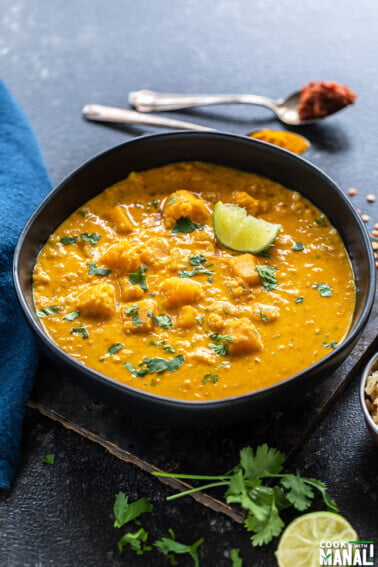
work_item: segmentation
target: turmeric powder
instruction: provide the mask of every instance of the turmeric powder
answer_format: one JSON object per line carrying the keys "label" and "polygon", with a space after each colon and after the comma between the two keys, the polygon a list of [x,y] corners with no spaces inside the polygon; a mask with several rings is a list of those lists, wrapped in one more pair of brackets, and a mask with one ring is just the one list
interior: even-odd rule
{"label": "turmeric powder", "polygon": [[260,131],[252,132],[249,137],[258,139],[281,147],[298,155],[301,154],[309,148],[310,144],[308,140],[302,136],[289,131],[278,131],[265,129]]}

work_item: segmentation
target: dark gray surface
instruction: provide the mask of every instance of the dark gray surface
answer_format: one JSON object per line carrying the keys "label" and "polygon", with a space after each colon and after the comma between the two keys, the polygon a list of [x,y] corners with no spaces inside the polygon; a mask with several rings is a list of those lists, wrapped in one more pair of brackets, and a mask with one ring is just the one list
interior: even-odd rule
{"label": "dark gray surface", "polygon": [[[0,70],[3,77],[30,118],[38,136],[54,184],[91,156],[132,136],[148,131],[136,127],[114,128],[84,122],[79,115],[84,104],[94,102],[127,107],[127,92],[141,88],[175,92],[250,92],[275,97],[289,93],[310,80],[330,79],[347,84],[360,95],[355,106],[318,125],[301,130],[313,144],[306,157],[327,172],[344,190],[356,186],[358,193],[353,202],[371,217],[369,230],[378,219],[377,203],[368,205],[364,195],[377,192],[376,174],[378,163],[375,108],[378,95],[376,75],[378,4],[372,1],[301,2],[266,0],[224,0],[217,3],[201,0],[114,2],[79,0],[75,2],[1,0],[0,29]],[[275,566],[272,552],[277,543],[263,550],[252,550],[242,527],[188,499],[167,505],[163,500],[169,490],[131,464],[125,464],[92,443],[29,411],[26,421],[22,464],[12,492],[0,496],[0,564],[12,567],[28,566],[168,565],[156,552],[145,559],[126,553],[118,559],[115,543],[119,535],[113,527],[111,511],[115,492],[126,490],[132,499],[152,494],[155,512],[145,523],[153,538],[162,536],[170,526],[176,529],[178,538],[190,543],[202,535],[206,536],[201,565],[227,567],[232,563],[225,555],[227,549],[240,546],[247,566]],[[351,520],[362,539],[374,539],[378,545],[377,490],[377,449],[372,445],[359,410],[357,376],[350,387],[317,428],[291,467],[326,481],[343,514]],[[170,114],[241,134],[262,127],[280,127],[268,110],[252,107],[222,106]],[[42,465],[39,458],[50,451],[58,455],[55,466]],[[201,455],[192,457],[200,469]],[[192,563],[180,558],[180,566]]]}

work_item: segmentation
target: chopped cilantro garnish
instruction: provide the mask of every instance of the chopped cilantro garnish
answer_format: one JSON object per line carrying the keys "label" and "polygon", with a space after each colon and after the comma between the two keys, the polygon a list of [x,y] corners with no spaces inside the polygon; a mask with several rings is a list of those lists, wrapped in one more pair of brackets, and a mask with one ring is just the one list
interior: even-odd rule
{"label": "chopped cilantro garnish", "polygon": [[270,253],[266,250],[261,252],[260,252],[255,255],[257,255],[261,257],[267,258],[270,259],[272,258],[272,254]]}
{"label": "chopped cilantro garnish", "polygon": [[230,552],[230,558],[232,562],[232,567],[243,567],[243,559],[240,557],[239,552],[240,554],[240,549],[231,549]]}
{"label": "chopped cilantro garnish", "polygon": [[327,226],[327,222],[324,219],[320,218],[319,219],[315,219],[315,222],[319,225],[323,226]]}
{"label": "chopped cilantro garnish", "polygon": [[114,518],[115,516],[114,527],[119,528],[123,527],[127,523],[135,520],[142,514],[146,512],[151,512],[153,507],[149,498],[140,498],[139,500],[132,502],[128,502],[128,497],[124,492],[119,492],[116,496],[113,508]]}
{"label": "chopped cilantro garnish", "polygon": [[264,323],[268,322],[269,319],[268,318],[260,308],[260,310],[259,315],[261,319]]}
{"label": "chopped cilantro garnish", "polygon": [[168,201],[167,204],[170,205],[174,203],[177,199],[177,195],[172,196]]}
{"label": "chopped cilantro garnish", "polygon": [[208,383],[214,383],[214,384],[218,382],[219,376],[217,375],[212,375],[211,372],[207,372],[201,381],[201,384],[204,385]]}
{"label": "chopped cilantro garnish", "polygon": [[147,544],[149,533],[145,529],[141,527],[136,533],[129,532],[125,534],[118,540],[117,544],[118,550],[121,555],[125,547],[128,547],[138,555],[143,555],[147,551],[151,551],[152,547]]}
{"label": "chopped cilantro garnish", "polygon": [[[165,556],[171,557],[171,565],[178,565],[177,561],[175,560],[174,555],[179,554],[186,554],[190,555],[193,560],[193,567],[199,567],[199,563],[198,550],[199,546],[204,542],[204,538],[201,538],[191,545],[187,545],[180,543],[175,540],[175,535],[172,529],[169,528],[170,538],[164,537],[160,540],[154,542],[154,546],[156,546]],[[172,562],[173,558],[174,562]]]}
{"label": "chopped cilantro garnish", "polygon": [[61,306],[57,305],[49,307],[48,307],[41,310],[36,310],[36,313],[37,317],[42,318],[44,318],[50,315],[52,315],[59,311],[61,308]]}
{"label": "chopped cilantro garnish", "polygon": [[138,327],[142,326],[145,322],[140,319],[138,314],[139,306],[137,305],[132,305],[132,306],[125,308],[124,313],[127,315],[131,315],[132,319],[132,322],[134,326]]}
{"label": "chopped cilantro garnish", "polygon": [[100,240],[101,237],[102,236],[97,233],[83,233],[80,235],[82,240],[89,243],[93,246]]}
{"label": "chopped cilantro garnish", "polygon": [[211,349],[217,354],[221,356],[227,356],[228,352],[228,347],[227,343],[224,342],[220,344],[209,343],[208,346]]}
{"label": "chopped cilantro garnish", "polygon": [[261,266],[257,265],[256,268],[261,282],[264,288],[268,291],[270,291],[276,288],[278,284],[278,282],[275,276],[277,269],[272,266],[264,266],[266,265]]}
{"label": "chopped cilantro garnish", "polygon": [[82,327],[78,328],[72,328],[70,332],[72,334],[76,333],[77,334],[81,334],[83,339],[85,339],[89,338],[89,335],[86,329]]}
{"label": "chopped cilantro garnish", "polygon": [[172,234],[185,233],[190,233],[197,229],[202,228],[202,225],[199,224],[192,221],[190,218],[186,217],[180,217],[176,222],[175,226],[172,229]]}
{"label": "chopped cilantro garnish", "polygon": [[111,271],[110,269],[102,268],[97,268],[96,264],[92,262],[91,262],[89,263],[88,264],[88,274],[91,275],[107,276],[108,275],[112,272]]}
{"label": "chopped cilantro garnish", "polygon": [[196,254],[189,258],[189,264],[193,266],[200,266],[205,263],[206,263],[207,260],[205,256],[201,254]]}
{"label": "chopped cilantro garnish", "polygon": [[72,321],[81,316],[79,311],[75,311],[67,314],[63,317],[63,319],[68,321]]}
{"label": "chopped cilantro garnish", "polygon": [[122,349],[124,345],[121,343],[114,343],[108,350],[108,352],[100,358],[100,361],[102,361],[109,357],[113,355]]}
{"label": "chopped cilantro garnish", "polygon": [[320,296],[325,297],[331,297],[332,295],[332,288],[329,284],[323,283],[319,283],[321,284],[316,284],[312,285],[312,288],[318,289]]}
{"label": "chopped cilantro garnish", "polygon": [[210,338],[217,344],[223,341],[232,342],[234,341],[230,335],[221,335],[217,333],[212,333],[211,335],[210,333]]}
{"label": "chopped cilantro garnish", "polygon": [[166,314],[156,316],[150,311],[148,311],[147,314],[152,320],[154,324],[161,327],[165,329],[171,328],[172,326],[172,322],[170,317]]}
{"label": "chopped cilantro garnish", "polygon": [[148,291],[148,287],[146,281],[146,273],[148,269],[148,267],[144,265],[141,265],[138,271],[133,273],[129,273],[129,280],[131,284],[135,285],[139,284],[140,288],[144,291]]}
{"label": "chopped cilantro garnish", "polygon": [[163,350],[172,354],[173,354],[176,352],[174,347],[170,346],[172,345],[166,344],[166,340],[154,341],[153,340],[149,342],[149,345],[153,346],[157,346],[162,348]]}
{"label": "chopped cilantro garnish", "polygon": [[124,364],[124,367],[128,369],[131,374],[136,377],[143,377],[149,373],[149,372],[147,368],[143,368],[135,369],[130,362],[126,361]]}
{"label": "chopped cilantro garnish", "polygon": [[54,464],[55,462],[55,454],[47,454],[41,458],[42,462],[46,464]]}
{"label": "chopped cilantro garnish", "polygon": [[298,252],[298,251],[302,251],[304,250],[304,246],[302,242],[295,242],[295,243],[292,248],[292,250]]}
{"label": "chopped cilantro garnish", "polygon": [[322,343],[322,345],[324,348],[331,349],[335,349],[337,347],[338,343],[337,341],[332,341],[329,343]]}
{"label": "chopped cilantro garnish", "polygon": [[183,278],[187,278],[192,277],[198,274],[206,274],[208,275],[213,274],[213,270],[210,270],[202,266],[200,266],[190,270],[182,269],[178,271],[178,273],[179,277]]}
{"label": "chopped cilantro garnish", "polygon": [[214,342],[215,344],[211,343],[207,346],[217,354],[221,356],[226,356],[228,353],[228,347],[227,342],[233,342],[232,336],[228,335],[221,335],[217,333],[213,333],[209,336]]}
{"label": "chopped cilantro garnish", "polygon": [[168,360],[158,357],[154,358],[144,357],[144,363],[148,369],[149,373],[160,373],[164,371],[172,372],[176,370],[181,367],[184,362],[184,356],[180,354],[170,360]]}
{"label": "chopped cilantro garnish", "polygon": [[60,242],[65,245],[77,244],[78,237],[76,236],[65,236],[60,239]]}
{"label": "chopped cilantro garnish", "polygon": [[299,304],[303,303],[304,299],[304,297],[302,296],[295,298],[294,302],[297,304]]}

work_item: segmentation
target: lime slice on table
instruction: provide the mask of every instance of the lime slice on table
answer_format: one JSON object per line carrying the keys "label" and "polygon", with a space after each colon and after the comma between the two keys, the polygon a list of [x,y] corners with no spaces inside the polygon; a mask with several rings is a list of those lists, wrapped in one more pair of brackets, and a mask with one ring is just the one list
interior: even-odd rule
{"label": "lime slice on table", "polygon": [[225,204],[220,201],[215,204],[213,215],[213,225],[215,235],[218,241],[226,247],[239,252],[243,252],[258,253],[263,251],[271,245],[277,236],[281,228],[281,225],[270,223],[262,219],[248,215],[246,209],[232,204]]}
{"label": "lime slice on table", "polygon": [[358,537],[355,531],[346,519],[335,513],[323,511],[306,514],[299,517],[289,524],[281,536],[277,550],[275,553],[279,567],[319,567],[321,554],[324,557],[331,552],[332,548],[320,547],[320,542],[342,542],[356,541]]}

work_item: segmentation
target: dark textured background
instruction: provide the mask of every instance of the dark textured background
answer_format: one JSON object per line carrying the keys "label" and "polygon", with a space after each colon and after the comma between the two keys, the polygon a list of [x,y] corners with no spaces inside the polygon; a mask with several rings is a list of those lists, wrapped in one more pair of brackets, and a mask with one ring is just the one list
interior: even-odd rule
{"label": "dark textured background", "polygon": [[[347,84],[360,95],[355,106],[321,124],[301,130],[313,143],[307,159],[324,169],[342,188],[357,187],[356,205],[371,216],[369,230],[378,219],[377,204],[367,204],[365,194],[377,192],[378,149],[375,110],[378,98],[377,59],[378,4],[374,1],[294,2],[290,0],[225,0],[215,3],[208,0],[89,1],[65,2],[57,0],[0,0],[0,73],[30,118],[38,136],[54,184],[92,155],[129,138],[153,130],[136,127],[114,128],[84,122],[80,116],[82,105],[93,102],[127,107],[127,92],[143,88],[170,92],[250,92],[275,97],[289,93],[312,79],[329,79]],[[273,567],[276,542],[264,549],[252,549],[243,527],[187,498],[167,505],[164,500],[171,491],[134,465],[119,460],[99,446],[28,409],[25,427],[22,464],[12,491],[0,495],[0,565],[8,567],[143,565],[158,567],[169,563],[156,552],[140,559],[129,551],[118,557],[115,543],[121,534],[113,528],[112,507],[115,494],[122,489],[133,499],[151,494],[155,507],[144,523],[154,539],[166,534],[168,527],[174,528],[180,541],[190,543],[202,536],[207,539],[200,552],[202,566],[229,567],[228,549],[240,546],[246,565],[253,567]],[[316,427],[289,467],[327,482],[344,515],[352,522],[362,539],[378,540],[377,486],[378,454],[368,435],[358,404],[358,372],[345,392]],[[241,134],[262,127],[280,127],[268,110],[244,106],[219,106],[174,113],[170,115]],[[191,444],[192,460],[200,468],[206,446],[202,442],[201,451]],[[52,466],[41,464],[42,455],[56,453],[56,463]],[[191,561],[181,556],[179,565],[192,565]],[[242,437],[248,439],[248,428]]]}

